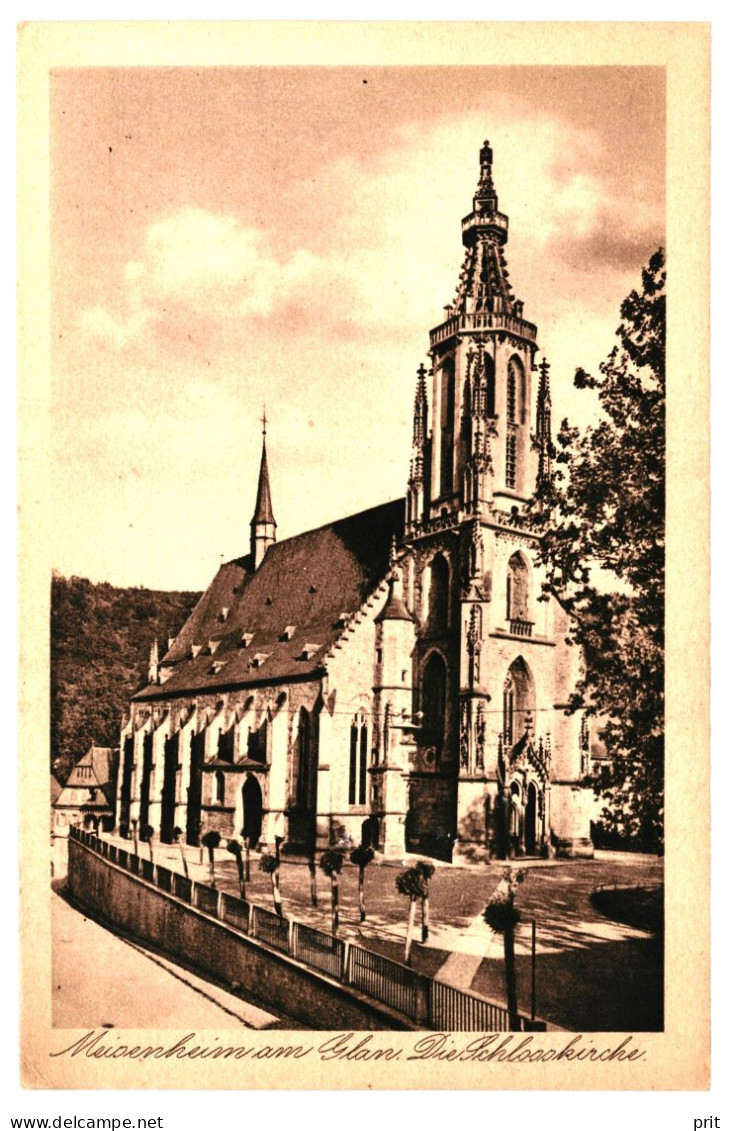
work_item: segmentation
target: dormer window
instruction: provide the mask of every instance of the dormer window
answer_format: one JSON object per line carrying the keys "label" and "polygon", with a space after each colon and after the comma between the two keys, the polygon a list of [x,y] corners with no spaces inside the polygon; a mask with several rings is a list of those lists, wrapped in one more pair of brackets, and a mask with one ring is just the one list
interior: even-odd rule
{"label": "dormer window", "polygon": [[214,661],[209,672],[214,675],[219,673],[226,665],[227,661],[225,660]]}
{"label": "dormer window", "polygon": [[241,648],[247,648],[251,643],[253,639],[254,634],[251,632],[243,632],[241,635],[238,646]]}
{"label": "dormer window", "polygon": [[191,655],[193,659],[198,657],[198,656],[202,650],[202,645],[196,644],[191,645]]}
{"label": "dormer window", "polygon": [[251,662],[251,668],[260,668],[265,662],[268,658],[269,654],[263,653],[256,653]]}
{"label": "dormer window", "polygon": [[220,643],[220,639],[211,639],[208,643],[208,650],[211,656],[215,653]]}
{"label": "dormer window", "polygon": [[282,641],[290,641],[292,638],[296,630],[296,625],[287,625],[284,630],[281,637]]}
{"label": "dormer window", "polygon": [[347,612],[341,612],[337,620],[336,625],[337,628],[341,628],[346,627],[349,621],[351,613]]}
{"label": "dormer window", "polygon": [[320,648],[321,644],[311,643],[306,643],[302,650],[301,659],[306,660],[311,659]]}
{"label": "dormer window", "polygon": [[222,622],[226,622],[228,618],[229,612],[229,607],[222,607],[219,614],[219,620]]}

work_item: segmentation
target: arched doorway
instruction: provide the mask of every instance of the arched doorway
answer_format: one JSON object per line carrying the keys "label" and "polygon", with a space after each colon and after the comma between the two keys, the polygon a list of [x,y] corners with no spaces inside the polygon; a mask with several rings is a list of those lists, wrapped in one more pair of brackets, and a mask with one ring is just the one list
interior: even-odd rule
{"label": "arched doorway", "polygon": [[535,855],[539,844],[538,817],[538,792],[536,784],[532,781],[528,784],[525,812],[524,830],[525,838],[525,851],[527,855]]}
{"label": "arched doorway", "polygon": [[243,811],[243,836],[249,839],[250,848],[255,848],[261,837],[263,804],[261,788],[255,776],[249,775],[242,789]]}

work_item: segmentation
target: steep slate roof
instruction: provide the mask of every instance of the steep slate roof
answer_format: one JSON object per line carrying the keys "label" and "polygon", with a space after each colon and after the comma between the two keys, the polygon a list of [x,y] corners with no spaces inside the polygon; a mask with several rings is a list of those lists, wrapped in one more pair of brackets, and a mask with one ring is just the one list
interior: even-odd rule
{"label": "steep slate roof", "polygon": [[[137,701],[246,685],[264,685],[272,681],[306,677],[322,670],[322,657],[347,627],[341,619],[343,613],[353,614],[388,572],[392,537],[402,537],[404,522],[404,500],[400,499],[271,545],[257,572],[252,572],[250,556],[223,564],[160,665],[173,671],[163,684],[148,686],[134,696]],[[247,647],[239,646],[244,633],[253,635]],[[307,643],[320,646],[312,655],[303,651]],[[293,635],[286,640],[286,628],[294,625]],[[256,656],[267,657],[256,667],[254,661]]]}
{"label": "steep slate roof", "polygon": [[50,792],[51,804],[53,805],[63,791],[63,787],[56,777],[51,773],[50,780]]}
{"label": "steep slate roof", "polygon": [[264,524],[269,524],[276,526],[272,508],[270,484],[265,439],[264,433],[255,510],[251,525]]}

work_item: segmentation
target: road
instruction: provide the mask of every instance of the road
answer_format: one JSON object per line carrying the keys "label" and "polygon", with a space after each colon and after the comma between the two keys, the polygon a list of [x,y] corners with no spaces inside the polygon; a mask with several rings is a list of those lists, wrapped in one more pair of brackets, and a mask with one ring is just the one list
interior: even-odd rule
{"label": "road", "polygon": [[53,945],[52,971],[53,983],[53,1026],[63,1028],[131,1028],[252,1029],[291,1028],[292,1024],[198,977],[167,959],[114,935],[69,904],[58,889],[51,893]]}

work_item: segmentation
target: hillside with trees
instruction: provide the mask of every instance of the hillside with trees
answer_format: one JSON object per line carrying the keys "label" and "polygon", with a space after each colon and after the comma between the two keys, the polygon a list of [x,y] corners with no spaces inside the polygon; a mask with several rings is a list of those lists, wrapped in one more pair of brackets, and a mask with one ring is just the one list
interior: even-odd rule
{"label": "hillside with trees", "polygon": [[120,588],[75,577],[69,579],[53,576],[51,597],[51,769],[61,781],[65,780],[73,765],[93,742],[102,746],[118,746],[121,717],[127,709],[131,695],[145,683],[151,643],[157,637],[162,655],[166,650],[167,640],[179,632],[201,594],[192,592],[165,592],[136,588]]}

